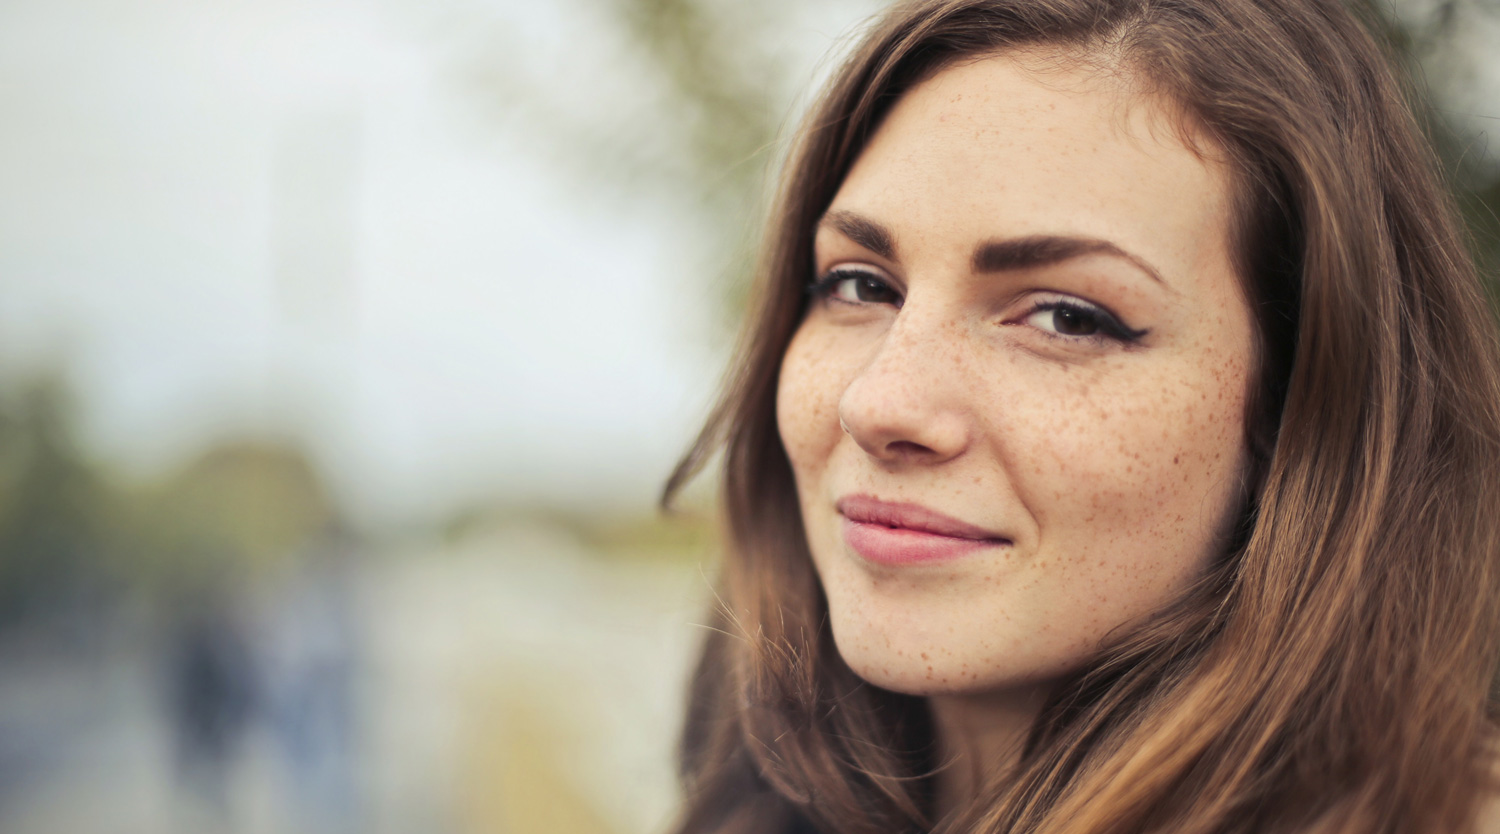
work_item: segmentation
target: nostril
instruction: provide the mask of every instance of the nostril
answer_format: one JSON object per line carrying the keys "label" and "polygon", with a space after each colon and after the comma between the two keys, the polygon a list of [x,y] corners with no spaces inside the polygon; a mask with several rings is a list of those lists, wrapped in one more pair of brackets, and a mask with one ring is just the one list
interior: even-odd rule
{"label": "nostril", "polygon": [[904,373],[910,364],[904,364],[898,368],[884,367],[878,374],[868,369],[845,388],[837,404],[837,417],[840,430],[869,456],[896,465],[937,463],[962,453],[967,445],[970,428],[967,400],[962,390],[955,393],[937,387],[917,386]]}

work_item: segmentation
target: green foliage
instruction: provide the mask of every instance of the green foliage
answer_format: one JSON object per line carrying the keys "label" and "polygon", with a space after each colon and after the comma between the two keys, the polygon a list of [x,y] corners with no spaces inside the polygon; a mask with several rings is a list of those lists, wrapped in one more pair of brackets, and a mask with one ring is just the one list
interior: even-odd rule
{"label": "green foliage", "polygon": [[59,379],[51,375],[24,384],[0,418],[0,627],[78,604],[81,597],[93,594],[111,579],[107,566],[112,533],[109,517],[110,491],[73,443],[69,423],[69,401]]}
{"label": "green foliage", "polygon": [[297,448],[269,441],[235,440],[209,448],[172,475],[156,483],[134,488],[128,496],[134,575],[156,587],[196,587],[223,575],[249,579],[274,569],[296,555],[296,550],[336,523],[335,512],[314,468]]}
{"label": "green foliage", "polygon": [[1470,235],[1473,250],[1493,299],[1500,303],[1500,183],[1500,164],[1487,152],[1488,130],[1500,125],[1500,102],[1493,102],[1488,112],[1463,112],[1450,108],[1449,101],[1468,99],[1466,94],[1475,82],[1475,60],[1492,59],[1489,55],[1476,56],[1455,48],[1465,30],[1500,19],[1500,4],[1483,0],[1406,0],[1394,5],[1388,0],[1356,0],[1356,9],[1389,44],[1417,86],[1419,113],[1436,149]]}
{"label": "green foliage", "polygon": [[519,528],[543,529],[560,533],[579,544],[589,553],[613,560],[644,562],[674,561],[696,562],[713,553],[718,542],[718,529],[714,518],[704,514],[679,513],[668,516],[653,513],[631,514],[602,514],[544,506],[512,505],[475,507],[457,514],[446,523],[443,534],[449,545],[482,539],[491,534]]}

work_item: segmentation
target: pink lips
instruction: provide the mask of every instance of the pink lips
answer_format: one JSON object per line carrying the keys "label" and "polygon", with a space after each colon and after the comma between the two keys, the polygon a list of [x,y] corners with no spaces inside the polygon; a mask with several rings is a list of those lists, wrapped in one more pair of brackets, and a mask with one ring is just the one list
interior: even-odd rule
{"label": "pink lips", "polygon": [[919,564],[950,560],[984,549],[1012,544],[1007,538],[916,504],[887,502],[863,495],[852,495],[839,500],[835,507],[843,517],[843,533],[846,543],[857,553],[868,561],[889,565]]}

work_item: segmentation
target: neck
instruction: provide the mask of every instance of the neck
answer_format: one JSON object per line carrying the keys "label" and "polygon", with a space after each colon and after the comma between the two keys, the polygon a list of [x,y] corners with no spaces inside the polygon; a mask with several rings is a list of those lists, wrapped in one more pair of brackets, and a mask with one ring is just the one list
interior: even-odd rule
{"label": "neck", "polygon": [[979,792],[1014,768],[1041,705],[1043,692],[1027,690],[1021,693],[937,695],[928,698],[938,744],[939,769],[936,775],[936,817],[943,819],[972,806]]}

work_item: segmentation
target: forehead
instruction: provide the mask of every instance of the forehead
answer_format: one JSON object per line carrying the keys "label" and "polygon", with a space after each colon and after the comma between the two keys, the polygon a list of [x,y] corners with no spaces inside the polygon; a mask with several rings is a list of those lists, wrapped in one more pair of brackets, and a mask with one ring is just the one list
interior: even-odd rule
{"label": "forehead", "polygon": [[1111,240],[1150,259],[1191,271],[1203,258],[1227,258],[1230,198],[1228,168],[1213,142],[1189,129],[1190,122],[1170,102],[1144,91],[1127,73],[1055,52],[1028,51],[989,56],[955,64],[922,81],[898,101],[852,168],[833,204],[887,220],[901,237],[917,229],[940,227],[943,236],[974,239],[1035,234],[1077,234]]}

